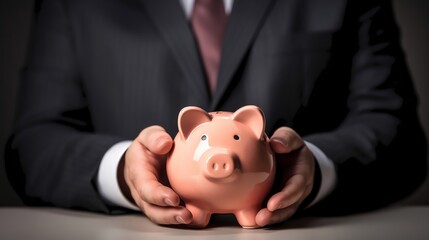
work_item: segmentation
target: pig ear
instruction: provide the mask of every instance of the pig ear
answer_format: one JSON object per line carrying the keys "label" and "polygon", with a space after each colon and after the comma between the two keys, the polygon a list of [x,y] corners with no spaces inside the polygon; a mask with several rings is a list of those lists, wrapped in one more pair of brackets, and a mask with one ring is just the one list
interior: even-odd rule
{"label": "pig ear", "polygon": [[212,118],[207,112],[202,109],[198,107],[190,106],[191,107],[186,107],[181,110],[178,117],[178,123],[179,131],[183,139],[186,140],[189,136],[193,129],[203,123],[209,122]]}
{"label": "pig ear", "polygon": [[264,115],[262,111],[259,107],[251,105],[249,105],[241,108],[234,112],[232,116],[232,119],[238,122],[240,122],[250,127],[250,128],[255,134],[258,139],[263,139],[265,132],[265,119]]}

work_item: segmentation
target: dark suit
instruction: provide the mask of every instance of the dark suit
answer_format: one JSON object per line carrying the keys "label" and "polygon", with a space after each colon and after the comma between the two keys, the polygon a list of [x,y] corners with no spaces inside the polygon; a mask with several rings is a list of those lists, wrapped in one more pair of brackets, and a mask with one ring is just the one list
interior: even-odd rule
{"label": "dark suit", "polygon": [[105,205],[98,194],[94,182],[100,161],[105,152],[118,141],[134,139],[143,128],[156,124],[165,127],[172,136],[177,132],[176,118],[180,108],[189,105],[197,105],[209,111],[218,110],[233,111],[246,104],[260,105],[266,115],[268,135],[281,126],[291,126],[308,141],[313,143],[335,162],[338,173],[338,184],[334,192],[318,205],[321,209],[334,213],[368,209],[386,204],[405,196],[417,187],[424,178],[426,157],[425,141],[416,112],[417,100],[400,45],[398,29],[393,19],[391,5],[388,1],[350,1],[336,0],[326,1],[282,0],[236,0],[228,21],[216,94],[211,97],[194,37],[179,2],[168,0],[58,0],[47,1],[41,13],[32,50],[22,84],[21,106],[16,130],[7,147],[7,164],[9,176],[15,188],[29,204],[46,204],[108,212],[113,210]]}

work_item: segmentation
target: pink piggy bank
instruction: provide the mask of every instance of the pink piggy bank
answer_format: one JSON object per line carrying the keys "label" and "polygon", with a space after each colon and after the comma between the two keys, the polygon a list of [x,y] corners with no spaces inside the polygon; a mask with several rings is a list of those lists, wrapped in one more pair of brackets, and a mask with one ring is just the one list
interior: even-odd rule
{"label": "pink piggy bank", "polygon": [[247,228],[257,227],[255,217],[272,186],[275,175],[275,167],[274,156],[270,147],[268,138],[265,132],[265,118],[261,110],[255,106],[245,106],[233,113],[229,112],[213,112],[209,113],[197,107],[184,107],[179,114],[178,121],[179,132],[175,138],[174,147],[167,159],[166,167],[168,178],[172,188],[178,193],[193,216],[192,226],[199,227],[205,227],[209,222],[212,213],[233,213],[242,227]]}

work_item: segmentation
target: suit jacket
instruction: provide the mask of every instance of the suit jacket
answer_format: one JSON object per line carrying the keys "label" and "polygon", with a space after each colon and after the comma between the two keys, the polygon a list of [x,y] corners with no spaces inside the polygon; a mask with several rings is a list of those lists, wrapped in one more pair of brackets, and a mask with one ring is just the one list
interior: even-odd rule
{"label": "suit jacket", "polygon": [[46,1],[41,11],[22,84],[21,103],[15,131],[7,147],[7,166],[9,179],[27,204],[44,204],[106,212],[115,211],[101,200],[94,183],[100,161],[105,152],[118,141],[134,139],[143,128],[156,124],[165,127],[172,136],[177,132],[176,118],[181,108],[190,105],[200,106],[208,111],[220,110],[233,111],[244,105],[253,104],[260,106],[265,113],[268,136],[281,126],[290,126],[307,140],[320,148],[335,164],[338,175],[338,183],[333,193],[313,208],[331,213],[342,213],[379,207],[401,198],[413,191],[424,178],[426,158],[425,141],[416,112],[417,100],[400,44],[399,33],[389,1],[354,1],[338,0],[322,1],[300,0],[236,0],[227,24],[216,93],[211,96],[193,33],[178,1],[162,0],[57,0]]}

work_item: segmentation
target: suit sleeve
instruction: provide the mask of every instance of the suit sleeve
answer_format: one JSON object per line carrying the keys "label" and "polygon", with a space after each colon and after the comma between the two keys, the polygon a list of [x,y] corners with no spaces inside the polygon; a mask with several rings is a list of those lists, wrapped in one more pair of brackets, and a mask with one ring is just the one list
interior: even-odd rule
{"label": "suit sleeve", "polygon": [[73,40],[65,9],[64,1],[46,1],[39,16],[27,66],[23,74],[20,92],[20,103],[16,125],[16,129],[13,135],[9,140],[6,151],[6,166],[9,179],[16,190],[26,204],[35,205],[52,205],[70,208],[88,209],[103,212],[114,212],[102,200],[96,188],[95,180],[101,159],[107,150],[113,145],[123,139],[105,134],[96,133],[91,123],[91,117],[77,63],[74,55]]}
{"label": "suit sleeve", "polygon": [[387,1],[351,1],[346,12],[344,36],[348,39],[353,39],[351,53],[351,77],[347,87],[349,93],[346,104],[346,114],[339,127],[327,132],[322,132],[306,136],[306,140],[316,145],[335,163],[338,175],[336,188],[330,195],[316,206],[314,210],[336,214],[373,209],[396,201],[408,195],[417,188],[424,178],[426,169],[426,141],[418,119],[417,110],[418,102],[401,48],[399,32],[394,19],[391,3]]}

